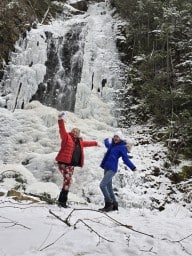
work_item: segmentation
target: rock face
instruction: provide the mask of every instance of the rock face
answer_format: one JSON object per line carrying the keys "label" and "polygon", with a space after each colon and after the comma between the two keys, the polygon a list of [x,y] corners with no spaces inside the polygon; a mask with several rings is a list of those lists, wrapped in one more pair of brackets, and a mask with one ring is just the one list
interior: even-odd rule
{"label": "rock face", "polygon": [[81,11],[85,11],[86,12],[88,8],[88,1],[86,0],[78,0],[74,1],[70,1],[70,5],[75,8]]}
{"label": "rock face", "polygon": [[84,25],[83,23],[79,23],[74,27],[70,28],[67,32],[64,37],[54,38],[51,32],[46,32],[48,48],[47,49],[47,60],[45,64],[46,66],[46,74],[43,83],[38,84],[38,89],[36,93],[32,98],[32,100],[38,100],[44,104],[54,107],[61,110],[63,109],[74,112],[75,102],[75,98],[77,86],[81,79],[82,68],[83,64],[83,58],[84,44],[82,40],[83,38],[81,33]]}

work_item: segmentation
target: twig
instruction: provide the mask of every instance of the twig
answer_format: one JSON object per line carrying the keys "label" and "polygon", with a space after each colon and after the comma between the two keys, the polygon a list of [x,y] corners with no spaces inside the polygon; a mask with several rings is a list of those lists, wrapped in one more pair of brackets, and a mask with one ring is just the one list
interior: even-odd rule
{"label": "twig", "polygon": [[192,255],[192,254],[187,251],[181,242],[190,237],[191,235],[192,237],[192,234],[189,235],[179,240],[174,240],[176,241],[165,238],[161,239],[164,240],[166,240],[173,243],[179,243],[182,248],[188,255]]}
{"label": "twig", "polygon": [[51,214],[58,219],[63,222],[68,226],[72,226],[71,225],[67,220],[67,219],[64,220],[50,210],[49,211],[50,215]]}
{"label": "twig", "polygon": [[76,224],[77,226],[78,222],[82,222],[90,231],[95,233],[98,237],[103,239],[107,241],[108,242],[115,242],[111,240],[109,240],[107,239],[98,233],[90,227],[87,223],[80,219],[78,219],[74,225],[74,229],[76,229]]}
{"label": "twig", "polygon": [[[80,222],[82,222],[90,231],[95,233],[98,237],[103,239],[109,242],[115,242],[113,241],[108,239],[99,234],[88,225],[87,223],[80,219],[79,218],[73,226],[75,230],[76,229],[76,225]],[[50,210],[49,211],[50,215],[51,214],[58,219],[63,222],[68,226],[72,226],[71,225],[69,222],[69,218],[76,209],[73,209],[66,219],[64,220]]]}
{"label": "twig", "polygon": [[[122,223],[109,216],[107,213],[92,209],[86,208],[88,209],[78,209],[76,208],[72,210],[69,214],[65,220],[61,219],[66,225],[71,226],[70,221],[69,221],[74,211],[92,211],[104,214],[105,215],[111,220],[120,226],[127,228],[135,232],[139,233],[143,235],[150,236],[148,237],[154,238],[154,236],[140,231],[134,229],[132,226],[125,224]],[[54,215],[55,215],[55,214],[51,212],[51,211],[50,209],[50,213]],[[54,216],[57,217],[59,219],[61,218],[58,216]]]}
{"label": "twig", "polygon": [[113,221],[119,225],[129,229],[135,232],[148,236],[154,238],[154,236],[140,231],[134,229],[132,226],[125,224],[122,223],[113,218],[106,213],[105,214],[106,216]]}
{"label": "twig", "polygon": [[64,233],[61,235],[53,242],[39,250],[40,251],[42,251],[46,249],[54,244],[66,234],[67,233]]}
{"label": "twig", "polygon": [[41,24],[43,24],[49,12],[50,7],[48,7],[47,11],[45,13],[43,18],[41,22]]}
{"label": "twig", "polygon": [[15,102],[15,104],[12,112],[14,112],[16,108],[19,95],[21,89],[22,83],[22,81],[19,85],[16,97]]}
{"label": "twig", "polygon": [[140,250],[143,252],[147,252],[155,254],[157,254],[157,253],[152,251],[153,249],[153,247],[152,247],[148,250]]}
{"label": "twig", "polygon": [[179,240],[173,241],[174,242],[180,242],[190,237],[191,235],[192,237],[192,234],[189,235]]}
{"label": "twig", "polygon": [[11,223],[13,224],[9,227],[16,226],[17,225],[25,228],[30,230],[32,229],[24,225],[9,219],[5,217],[0,216],[0,218],[10,221],[9,224]]}
{"label": "twig", "polygon": [[52,225],[46,237],[39,247],[38,251],[39,249],[40,251],[40,249],[45,243],[50,235],[52,230]]}
{"label": "twig", "polygon": [[165,240],[175,243],[179,243],[184,240],[190,237],[191,235],[192,237],[192,234],[189,235],[179,240],[172,240],[165,238],[161,239],[164,240]]}
{"label": "twig", "polygon": [[[32,208],[37,207],[45,207],[45,205],[41,204],[43,205],[39,205],[39,202],[38,205],[36,205],[32,202],[27,203],[23,203],[21,204],[20,202],[18,203],[13,202],[9,200],[10,201],[5,201],[0,203],[0,204],[9,203],[13,205],[8,205],[0,206],[0,210],[2,208],[12,208],[24,210],[22,209],[28,209],[34,207]],[[27,206],[29,207],[21,207],[16,205]]]}
{"label": "twig", "polygon": [[120,226],[122,226],[131,230],[138,233],[154,238],[154,236],[140,231],[136,230],[130,225],[124,224],[118,221],[107,214],[107,213],[92,209],[76,209],[76,208],[72,210],[66,219],[66,220],[69,224],[69,220],[74,211],[87,210],[93,211],[101,213],[105,215],[114,222]]}

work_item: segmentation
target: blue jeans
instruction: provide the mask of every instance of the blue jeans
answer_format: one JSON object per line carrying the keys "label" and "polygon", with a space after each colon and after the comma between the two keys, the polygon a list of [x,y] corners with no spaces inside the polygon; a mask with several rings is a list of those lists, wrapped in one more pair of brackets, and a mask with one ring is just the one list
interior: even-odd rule
{"label": "blue jeans", "polygon": [[100,184],[100,188],[103,194],[105,201],[106,202],[114,202],[112,203],[116,202],[116,199],[113,191],[112,184],[112,179],[115,174],[116,173],[111,170],[104,170],[104,176]]}

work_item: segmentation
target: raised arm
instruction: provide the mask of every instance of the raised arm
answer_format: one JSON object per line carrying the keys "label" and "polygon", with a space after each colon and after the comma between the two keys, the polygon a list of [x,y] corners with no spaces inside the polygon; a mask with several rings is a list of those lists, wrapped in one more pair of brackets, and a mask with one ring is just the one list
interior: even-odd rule
{"label": "raised arm", "polygon": [[104,141],[104,144],[106,148],[109,148],[111,144],[112,143],[110,143],[108,138],[107,137]]}
{"label": "raised arm", "polygon": [[67,137],[67,133],[63,119],[58,119],[59,132],[61,140],[65,140]]}

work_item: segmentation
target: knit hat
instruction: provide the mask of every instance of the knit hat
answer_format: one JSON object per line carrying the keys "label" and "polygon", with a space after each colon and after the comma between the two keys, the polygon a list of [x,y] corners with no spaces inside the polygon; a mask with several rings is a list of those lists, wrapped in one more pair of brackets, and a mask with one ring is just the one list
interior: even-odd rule
{"label": "knit hat", "polygon": [[116,131],[114,134],[114,136],[118,136],[121,140],[124,140],[124,137],[121,131]]}

